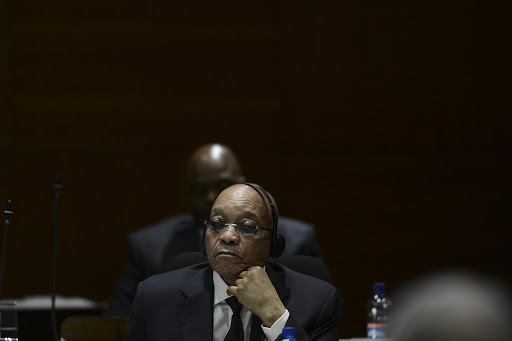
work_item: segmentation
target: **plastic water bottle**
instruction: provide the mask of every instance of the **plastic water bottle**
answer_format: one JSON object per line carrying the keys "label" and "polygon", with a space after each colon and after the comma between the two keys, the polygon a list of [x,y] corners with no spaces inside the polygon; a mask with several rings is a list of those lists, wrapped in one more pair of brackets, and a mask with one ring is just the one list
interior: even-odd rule
{"label": "plastic water bottle", "polygon": [[390,300],[386,296],[386,283],[378,282],[373,284],[373,296],[369,300],[367,306],[367,338],[372,339],[386,338],[389,336],[387,322],[392,304]]}
{"label": "plastic water bottle", "polygon": [[282,332],[283,336],[283,337],[282,341],[296,341],[295,334],[296,336],[296,328],[294,327],[284,327]]}

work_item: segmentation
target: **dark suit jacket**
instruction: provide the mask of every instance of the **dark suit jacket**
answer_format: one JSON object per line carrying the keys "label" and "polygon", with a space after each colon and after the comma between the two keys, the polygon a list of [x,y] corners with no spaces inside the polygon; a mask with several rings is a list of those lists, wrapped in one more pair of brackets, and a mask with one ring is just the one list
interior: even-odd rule
{"label": "dark suit jacket", "polygon": [[[170,259],[181,252],[199,251],[200,241],[200,233],[194,224],[192,216],[188,214],[169,217],[155,224],[131,233],[128,238],[128,251],[130,259],[114,290],[106,315],[116,315],[127,316],[130,312],[133,299],[139,282],[153,275],[163,272]],[[315,231],[313,226],[300,221],[280,216],[278,227],[278,232],[284,234],[286,241],[286,246],[284,254],[291,254],[304,255],[321,258],[321,254],[316,239]]]}
{"label": "dark suit jacket", "polygon": [[[139,284],[127,326],[125,341],[196,340],[213,340],[213,300],[214,294],[212,270],[208,263],[201,263],[181,269],[153,276]],[[296,340],[338,340],[338,329],[339,317],[343,308],[343,299],[338,290],[330,284],[316,278],[301,274],[280,265],[266,263],[266,270],[281,300],[291,314],[285,326],[296,327]],[[251,325],[251,341],[264,340],[260,318],[253,314]]]}

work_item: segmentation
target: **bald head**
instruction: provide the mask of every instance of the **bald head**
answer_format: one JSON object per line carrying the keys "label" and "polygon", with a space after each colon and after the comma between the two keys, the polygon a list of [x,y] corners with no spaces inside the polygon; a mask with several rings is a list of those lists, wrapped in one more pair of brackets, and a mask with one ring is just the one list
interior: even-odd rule
{"label": "bald head", "polygon": [[[243,202],[247,202],[249,197],[258,198],[260,206],[259,214],[263,221],[264,226],[271,228],[273,227],[272,210],[270,204],[262,191],[246,184],[236,184],[226,189],[222,192],[222,196],[228,196],[236,200]],[[278,208],[275,200],[271,194],[267,192],[274,206],[277,217],[279,217]],[[221,196],[219,193],[219,197]]]}
{"label": "bald head", "polygon": [[189,182],[200,180],[206,178],[238,178],[242,176],[241,167],[237,158],[230,148],[221,144],[206,144],[195,150],[190,159],[187,166],[187,175]]}
{"label": "bald head", "polygon": [[193,153],[187,165],[187,180],[189,188],[189,202],[191,212],[197,224],[201,224],[202,221],[207,220],[211,207],[217,196],[221,191],[233,184],[243,182],[244,179],[239,161],[231,149],[224,145],[218,144],[208,144],[200,147]]}

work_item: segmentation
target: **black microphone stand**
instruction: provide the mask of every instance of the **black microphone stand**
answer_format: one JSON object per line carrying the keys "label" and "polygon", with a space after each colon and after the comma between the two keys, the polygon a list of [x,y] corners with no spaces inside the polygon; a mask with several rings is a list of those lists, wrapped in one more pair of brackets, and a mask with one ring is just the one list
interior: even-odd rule
{"label": "black microphone stand", "polygon": [[56,295],[56,282],[57,260],[58,238],[59,209],[60,192],[62,188],[61,180],[61,176],[56,176],[56,179],[54,187],[55,191],[55,210],[54,231],[53,260],[52,283],[52,287],[51,302],[52,306],[51,308],[52,326],[54,338],[54,341],[58,341],[60,340],[58,331],[57,327],[56,316],[55,301]]}
{"label": "black microphone stand", "polygon": [[10,218],[12,214],[12,201],[8,199],[6,209],[4,212],[6,217],[3,242],[2,255],[0,269],[0,303],[1,301],[1,297],[4,274],[7,246],[8,232],[10,220]]}

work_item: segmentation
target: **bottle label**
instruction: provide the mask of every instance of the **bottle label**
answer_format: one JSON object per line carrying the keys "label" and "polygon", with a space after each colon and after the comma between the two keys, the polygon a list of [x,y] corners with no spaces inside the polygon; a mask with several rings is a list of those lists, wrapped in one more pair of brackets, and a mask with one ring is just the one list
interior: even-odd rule
{"label": "bottle label", "polygon": [[387,324],[383,323],[367,323],[367,338],[373,339],[386,338],[387,336]]}

